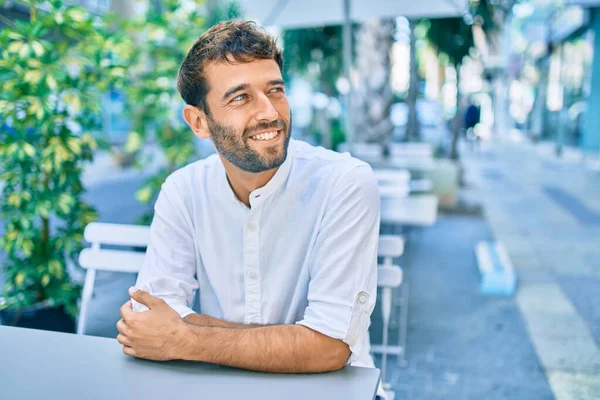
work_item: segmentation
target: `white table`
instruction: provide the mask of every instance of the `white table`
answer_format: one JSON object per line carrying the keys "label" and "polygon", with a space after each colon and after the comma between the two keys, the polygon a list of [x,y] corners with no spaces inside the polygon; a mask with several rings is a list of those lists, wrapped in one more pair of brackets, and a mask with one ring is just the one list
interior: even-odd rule
{"label": "white table", "polygon": [[390,158],[374,157],[369,159],[365,158],[360,158],[364,161],[367,162],[375,169],[404,169],[416,172],[428,172],[434,170],[436,166],[435,159],[430,158],[416,157]]}
{"label": "white table", "polygon": [[431,226],[436,222],[437,218],[438,198],[434,195],[417,195],[419,196],[397,197],[381,197],[381,223],[407,226]]}
{"label": "white table", "polygon": [[430,179],[419,179],[417,180],[411,180],[410,183],[410,192],[412,193],[425,192],[429,192],[433,190],[433,185]]}
{"label": "white table", "polygon": [[178,361],[156,362],[132,358],[123,354],[121,345],[114,339],[110,339],[19,328],[0,326],[0,400],[21,400],[59,399],[64,400],[98,400],[231,399],[257,399],[324,400],[336,399],[369,400],[374,399],[380,376],[379,370],[372,368],[347,367],[335,372],[322,374],[271,374],[254,372],[200,363]]}
{"label": "white table", "polygon": [[407,184],[410,180],[411,176],[409,170],[395,169],[381,169],[377,168],[373,170],[373,172],[375,177],[379,183],[394,184]]}
{"label": "white table", "polygon": [[386,198],[402,198],[407,197],[410,193],[410,186],[406,185],[378,185],[380,197],[383,199]]}

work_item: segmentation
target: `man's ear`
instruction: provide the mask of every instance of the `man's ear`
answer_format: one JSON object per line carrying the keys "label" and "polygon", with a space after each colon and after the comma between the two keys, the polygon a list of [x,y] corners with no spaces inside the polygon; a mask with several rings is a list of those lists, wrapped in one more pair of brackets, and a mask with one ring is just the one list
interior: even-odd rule
{"label": "man's ear", "polygon": [[210,137],[210,132],[206,115],[204,111],[200,108],[190,105],[185,105],[183,111],[183,116],[185,121],[189,125],[193,132],[197,137],[202,139],[206,139]]}

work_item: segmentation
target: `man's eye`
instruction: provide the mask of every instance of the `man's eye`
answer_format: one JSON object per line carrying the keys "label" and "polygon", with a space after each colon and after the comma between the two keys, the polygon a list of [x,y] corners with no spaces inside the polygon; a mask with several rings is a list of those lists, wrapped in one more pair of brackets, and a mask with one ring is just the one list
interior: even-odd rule
{"label": "man's eye", "polygon": [[244,100],[247,97],[246,94],[241,94],[236,96],[230,101],[237,102]]}
{"label": "man's eye", "polygon": [[284,92],[284,88],[280,87],[275,88],[271,89],[270,93],[271,92]]}

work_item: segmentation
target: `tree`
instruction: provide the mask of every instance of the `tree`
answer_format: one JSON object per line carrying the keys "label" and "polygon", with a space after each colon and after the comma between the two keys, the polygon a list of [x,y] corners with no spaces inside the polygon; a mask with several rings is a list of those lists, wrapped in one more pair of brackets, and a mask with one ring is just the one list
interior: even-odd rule
{"label": "tree", "polygon": [[469,14],[463,17],[434,19],[429,21],[430,26],[427,32],[427,39],[439,53],[444,53],[456,70],[457,76],[457,111],[452,124],[452,132],[453,136],[450,154],[450,159],[458,159],[458,140],[460,132],[461,117],[462,113],[461,107],[462,103],[460,89],[460,69],[464,58],[470,54],[471,49],[475,47],[472,28],[473,24],[481,26],[487,40],[493,47],[497,46],[497,36],[503,21],[514,1],[510,0],[500,0],[493,2],[489,0],[471,0]]}
{"label": "tree", "polygon": [[92,160],[97,143],[90,132],[100,127],[100,94],[125,75],[126,69],[118,62],[129,48],[122,37],[108,34],[101,18],[89,14],[80,8],[69,6],[58,0],[29,0],[30,21],[3,21],[6,26],[0,33],[0,120],[6,125],[0,125],[0,180],[5,182],[0,199],[0,214],[6,224],[6,232],[0,240],[0,248],[6,252],[6,259],[2,266],[6,273],[4,297],[0,299],[0,309],[20,309],[35,305],[60,308],[72,316],[76,316],[80,287],[70,279],[68,265],[75,262],[82,247],[84,227],[96,218],[96,211],[81,198],[85,192],[81,179],[84,164]]}
{"label": "tree", "polygon": [[356,35],[356,48],[357,56],[356,65],[359,75],[359,83],[353,95],[354,100],[353,105],[355,118],[353,122],[357,135],[357,141],[379,143],[383,145],[384,156],[389,154],[389,147],[393,138],[393,125],[390,119],[390,111],[393,100],[393,94],[390,82],[391,66],[391,59],[390,54],[393,41],[395,26],[394,22],[390,20],[369,20],[362,24]]}
{"label": "tree", "polygon": [[471,27],[462,18],[444,18],[431,20],[429,28],[427,32],[427,39],[439,53],[444,53],[456,70],[457,76],[457,111],[452,124],[452,141],[450,155],[450,159],[458,159],[458,140],[460,132],[461,102],[460,89],[460,70],[463,60],[474,46],[474,42]]}
{"label": "tree", "polygon": [[337,79],[343,75],[343,56],[342,29],[340,25],[315,28],[289,29],[284,31],[282,35],[284,48],[285,72],[286,79],[294,75],[310,75],[309,70],[313,71],[314,76],[310,76],[317,82],[315,89],[333,97],[337,94],[336,85]]}
{"label": "tree", "polygon": [[[335,97],[339,95],[336,84],[338,80],[343,74],[343,55],[342,26],[336,25],[323,27],[292,29],[286,30],[282,33],[284,57],[285,61],[284,70],[284,78],[289,82],[293,76],[307,77],[313,84],[313,89],[330,97]],[[345,140],[345,133],[342,128],[339,120],[332,120],[325,110],[315,110],[312,126],[314,133],[319,135],[322,146],[335,149],[337,145]]]}
{"label": "tree", "polygon": [[407,141],[418,141],[420,138],[420,131],[419,120],[417,110],[417,105],[419,90],[419,81],[418,66],[416,46],[417,42],[416,33],[418,23],[414,20],[409,20],[410,36],[410,51],[409,84],[408,95],[406,101],[408,108],[408,112],[406,129],[406,133],[405,137]]}

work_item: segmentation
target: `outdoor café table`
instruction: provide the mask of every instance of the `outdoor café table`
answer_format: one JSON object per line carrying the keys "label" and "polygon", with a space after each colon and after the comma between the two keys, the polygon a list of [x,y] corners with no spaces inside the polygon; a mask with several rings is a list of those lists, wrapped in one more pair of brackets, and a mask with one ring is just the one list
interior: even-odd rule
{"label": "outdoor caf\u00e9 table", "polygon": [[362,158],[358,157],[360,159],[370,164],[373,169],[393,169],[408,170],[412,172],[426,173],[434,170],[436,166],[435,160],[431,158],[411,157],[402,158],[398,157],[385,158],[381,157]]}
{"label": "outdoor caf\u00e9 table", "polygon": [[399,185],[405,185],[409,183],[411,178],[409,170],[395,169],[379,169],[375,168],[373,171],[375,177],[379,184],[383,184],[390,185],[394,184]]}
{"label": "outdoor caf\u00e9 table", "polygon": [[0,326],[0,400],[57,400],[109,400],[249,399],[294,399],[310,400],[325,399],[374,400],[380,374],[378,369],[354,367],[347,367],[336,372],[320,374],[272,374],[247,371],[200,363],[179,361],[157,362],[138,359],[124,355],[120,343],[112,339],[19,328]]}
{"label": "outdoor caf\u00e9 table", "polygon": [[418,226],[424,227],[433,225],[436,221],[437,217],[438,198],[434,195],[422,195],[403,197],[389,196],[381,195],[381,222],[385,224],[407,226],[405,227]]}

